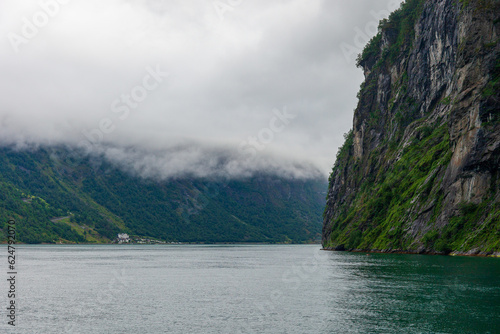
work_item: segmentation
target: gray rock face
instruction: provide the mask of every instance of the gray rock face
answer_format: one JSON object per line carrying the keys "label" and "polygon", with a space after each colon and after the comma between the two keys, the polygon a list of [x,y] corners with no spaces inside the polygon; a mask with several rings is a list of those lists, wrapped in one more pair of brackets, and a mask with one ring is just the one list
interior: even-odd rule
{"label": "gray rock face", "polygon": [[[363,232],[358,246],[372,249],[383,243],[384,236],[375,234],[380,228],[367,217],[374,208],[363,206],[362,195],[375,192],[384,182],[380,176],[390,170],[425,134],[425,127],[429,131],[446,125],[449,148],[434,159],[443,159],[444,163],[428,171],[427,177],[411,196],[410,204],[399,217],[403,220],[402,233],[398,235],[399,243],[393,240],[385,245],[394,249],[396,244],[408,251],[434,251],[432,243],[425,243],[424,236],[434,230],[440,235],[453,218],[461,215],[465,204],[481,205],[481,213],[477,214],[473,231],[481,229],[481,224],[488,220],[488,228],[498,229],[500,193],[499,189],[500,143],[500,100],[498,78],[500,70],[500,1],[490,0],[462,1],[450,0],[406,1],[420,5],[411,36],[406,42],[400,43],[396,15],[383,24],[376,54],[362,57],[359,63],[367,75],[359,97],[359,103],[354,115],[352,142],[345,145],[346,154],[338,157],[331,178],[324,217],[323,246],[332,249],[346,242],[355,229]],[[451,250],[461,254],[474,249],[484,252],[495,247],[483,240],[478,244],[470,243],[454,244]],[[390,58],[390,47],[399,44],[396,55]],[[347,212],[352,212],[357,221],[346,219]],[[387,209],[391,209],[396,201],[393,199]],[[427,197],[420,191],[427,188]],[[447,239],[453,244],[453,237]]]}

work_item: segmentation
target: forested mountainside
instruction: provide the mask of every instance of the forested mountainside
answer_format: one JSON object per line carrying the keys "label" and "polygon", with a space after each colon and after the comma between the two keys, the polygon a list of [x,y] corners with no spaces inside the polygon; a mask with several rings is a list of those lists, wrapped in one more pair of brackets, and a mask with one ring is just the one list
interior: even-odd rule
{"label": "forested mountainside", "polygon": [[499,190],[500,148],[500,0],[407,0],[401,7],[380,23],[379,32],[368,44],[358,59],[358,66],[364,70],[365,80],[360,89],[358,106],[355,111],[352,131],[345,135],[345,143],[339,150],[329,183],[323,230],[323,246],[327,249],[389,251],[424,253],[488,254],[500,253],[500,194]]}
{"label": "forested mountainside", "polygon": [[172,242],[308,242],[321,240],[321,215],[324,204],[326,179],[292,180],[269,174],[256,175],[250,178],[235,180],[226,180],[191,178],[164,180],[147,179],[132,175],[98,156],[77,156],[62,147],[42,148],[21,151],[8,148],[0,148],[0,239],[6,241],[7,219],[16,219],[18,241],[28,243],[85,242],[111,242],[120,232]]}

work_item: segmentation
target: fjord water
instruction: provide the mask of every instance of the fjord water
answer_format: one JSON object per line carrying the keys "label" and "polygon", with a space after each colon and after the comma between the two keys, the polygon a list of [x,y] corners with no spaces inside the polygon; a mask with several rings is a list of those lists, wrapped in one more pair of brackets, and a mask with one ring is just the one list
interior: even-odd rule
{"label": "fjord water", "polygon": [[345,253],[320,251],[318,245],[238,245],[190,246],[186,245],[164,246],[108,245],[98,246],[79,245],[75,246],[18,246],[17,325],[15,329],[9,328],[5,315],[7,285],[3,279],[1,289],[3,316],[0,332],[15,333],[296,333],[495,333],[500,327],[500,259],[433,256]]}

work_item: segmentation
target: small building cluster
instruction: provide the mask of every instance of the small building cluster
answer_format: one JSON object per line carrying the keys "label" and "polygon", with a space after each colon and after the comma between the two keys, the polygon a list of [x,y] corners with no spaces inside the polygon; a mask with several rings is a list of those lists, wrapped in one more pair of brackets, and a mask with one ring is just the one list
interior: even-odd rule
{"label": "small building cluster", "polygon": [[166,242],[164,241],[157,240],[153,239],[143,238],[139,238],[135,241],[139,244],[166,244]]}
{"label": "small building cluster", "polygon": [[118,237],[117,240],[119,244],[125,243],[129,243],[130,242],[130,238],[128,234],[124,233],[120,233],[119,235],[118,233]]}
{"label": "small building cluster", "polygon": [[124,233],[119,233],[116,239],[112,242],[120,244],[128,243],[133,244],[183,244],[179,242],[169,242],[153,239],[136,236],[134,236],[130,237],[128,234]]}

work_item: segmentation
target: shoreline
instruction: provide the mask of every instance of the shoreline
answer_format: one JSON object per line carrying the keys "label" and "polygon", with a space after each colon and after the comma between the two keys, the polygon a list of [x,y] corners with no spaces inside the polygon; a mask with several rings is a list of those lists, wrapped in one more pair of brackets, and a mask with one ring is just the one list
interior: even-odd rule
{"label": "shoreline", "polygon": [[[281,243],[259,242],[189,242],[155,243],[97,243],[59,243],[34,243],[30,244],[19,242],[15,245],[54,245],[58,246],[77,245],[165,245],[169,246],[186,245],[316,245],[321,246],[321,242],[288,243]],[[8,245],[8,242],[0,242],[0,245]]]}
{"label": "shoreline", "polygon": [[322,248],[321,250],[325,251],[340,252],[358,253],[377,254],[400,254],[417,255],[452,256],[474,257],[495,258],[500,258],[500,252],[490,252],[486,253],[482,252],[471,252],[473,251],[465,252],[453,252],[448,253],[424,250],[364,250],[360,249],[346,250],[341,250],[333,248]]}

